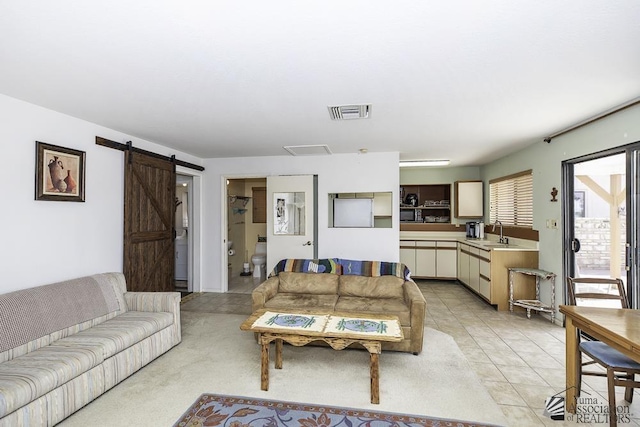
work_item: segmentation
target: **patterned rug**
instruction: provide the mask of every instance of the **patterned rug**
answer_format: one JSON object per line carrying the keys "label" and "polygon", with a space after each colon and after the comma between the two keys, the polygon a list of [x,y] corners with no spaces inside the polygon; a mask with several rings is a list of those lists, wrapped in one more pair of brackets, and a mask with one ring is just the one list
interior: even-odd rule
{"label": "patterned rug", "polygon": [[463,421],[451,420],[360,409],[345,408],[240,397],[210,394],[203,394],[196,401],[180,418],[173,427],[206,427],[213,426],[236,427],[274,427],[278,426],[289,427],[297,426],[304,427],[351,427],[355,426],[398,427],[417,427],[421,426],[430,427],[478,427],[491,425]]}

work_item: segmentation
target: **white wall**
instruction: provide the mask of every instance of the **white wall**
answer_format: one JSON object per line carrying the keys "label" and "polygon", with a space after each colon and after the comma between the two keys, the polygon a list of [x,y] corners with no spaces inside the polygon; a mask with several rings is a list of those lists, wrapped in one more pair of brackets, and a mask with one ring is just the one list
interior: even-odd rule
{"label": "white wall", "polygon": [[207,189],[204,196],[204,210],[206,214],[203,225],[203,278],[203,291],[219,292],[224,289],[226,265],[223,269],[223,239],[225,228],[222,214],[225,201],[224,187],[227,178],[242,177],[263,177],[275,175],[318,174],[318,207],[319,229],[318,242],[319,258],[336,257],[372,260],[399,261],[399,222],[396,213],[393,223],[393,228],[381,229],[337,229],[328,227],[328,194],[342,192],[393,192],[393,204],[398,207],[399,179],[398,165],[399,159],[399,152],[387,153],[349,154],[334,154],[329,156],[295,157],[291,156],[208,159],[203,162],[207,172],[205,185]]}
{"label": "white wall", "polygon": [[[2,235],[4,244],[0,264],[2,275],[0,282],[0,293],[21,289],[101,272],[122,271],[123,221],[123,152],[95,145],[95,137],[99,136],[123,143],[132,139],[134,146],[167,155],[176,154],[179,159],[201,165],[197,158],[81,120],[11,98],[0,94],[0,116],[2,120],[0,139],[3,149],[3,166],[1,174],[3,184]],[[35,141],[86,151],[86,201],[82,203],[35,200]]]}
{"label": "white wall", "polygon": [[[532,145],[525,149],[491,163],[482,168],[482,176],[488,193],[488,180],[529,169],[533,170],[534,219],[533,228],[539,231],[539,268],[557,273],[556,288],[556,302],[563,303],[562,263],[563,259],[561,202],[551,202],[551,192],[553,187],[561,190],[561,161],[640,141],[640,105],[625,110],[554,139],[549,144],[542,141],[532,141]],[[559,229],[546,229],[546,219],[557,219]],[[488,215],[488,197],[485,197],[485,214]],[[545,290],[543,286],[542,295],[545,299]],[[558,200],[563,197],[559,193]]]}
{"label": "white wall", "polygon": [[400,168],[400,181],[402,185],[442,184],[453,183],[456,181],[473,180],[480,180],[480,166],[466,166],[464,167],[406,167]]}

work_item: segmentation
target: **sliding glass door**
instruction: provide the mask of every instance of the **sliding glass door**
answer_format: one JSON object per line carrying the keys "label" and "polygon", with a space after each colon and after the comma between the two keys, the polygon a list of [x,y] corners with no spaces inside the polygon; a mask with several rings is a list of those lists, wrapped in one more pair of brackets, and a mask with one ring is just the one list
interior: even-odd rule
{"label": "sliding glass door", "polygon": [[627,262],[629,266],[627,275],[629,292],[629,296],[632,308],[640,309],[640,203],[640,144],[634,144],[634,148],[628,155],[628,170],[630,189],[628,193],[629,242],[627,250]]}
{"label": "sliding glass door", "polygon": [[640,258],[639,248],[638,205],[640,143],[630,145],[574,159],[563,162],[563,187],[564,261],[564,271],[568,277],[607,277],[620,278],[626,283],[630,301],[633,307],[638,308],[638,266]]}

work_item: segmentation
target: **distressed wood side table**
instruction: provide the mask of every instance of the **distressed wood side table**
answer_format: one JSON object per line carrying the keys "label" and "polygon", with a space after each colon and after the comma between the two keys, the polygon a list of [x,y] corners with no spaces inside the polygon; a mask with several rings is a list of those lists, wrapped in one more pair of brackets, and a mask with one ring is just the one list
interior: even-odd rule
{"label": "distressed wood side table", "polygon": [[[509,283],[509,306],[510,312],[513,312],[513,306],[524,307],[527,311],[527,318],[531,319],[531,310],[550,313],[551,321],[554,324],[556,310],[555,305],[555,279],[556,275],[554,273],[539,269],[530,268],[508,267]],[[514,300],[513,289],[514,274],[516,273],[535,276],[536,296],[534,300],[523,300],[525,299]],[[540,278],[551,281],[551,305],[546,305],[540,301]]]}

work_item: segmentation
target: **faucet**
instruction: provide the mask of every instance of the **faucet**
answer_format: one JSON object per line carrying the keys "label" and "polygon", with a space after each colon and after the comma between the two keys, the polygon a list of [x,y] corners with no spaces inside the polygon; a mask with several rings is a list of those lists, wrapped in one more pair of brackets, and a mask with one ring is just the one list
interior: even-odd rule
{"label": "faucet", "polygon": [[500,227],[500,234],[499,243],[503,244],[507,244],[508,243],[508,239],[504,237],[503,236],[503,226],[501,222],[502,221],[496,220],[496,222],[494,223],[492,231],[495,232],[496,225],[499,225]]}

